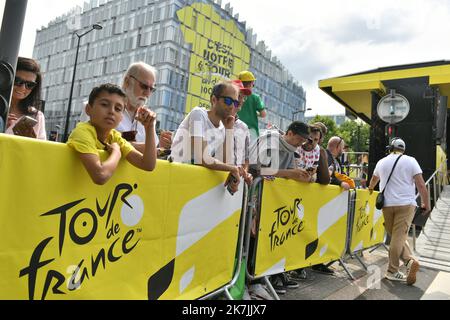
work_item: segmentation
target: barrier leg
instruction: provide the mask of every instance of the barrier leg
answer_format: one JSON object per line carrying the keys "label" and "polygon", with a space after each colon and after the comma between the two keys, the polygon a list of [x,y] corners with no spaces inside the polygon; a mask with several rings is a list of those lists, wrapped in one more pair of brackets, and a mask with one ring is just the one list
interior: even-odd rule
{"label": "barrier leg", "polygon": [[248,213],[247,202],[248,190],[246,185],[244,183],[243,204],[244,202],[241,212],[239,231],[237,245],[237,249],[235,270],[233,276],[232,280],[228,284],[221,288],[201,298],[201,300],[213,299],[215,297],[223,293],[228,300],[234,300],[233,296],[232,296],[230,291],[237,282],[241,272],[241,267],[243,262],[246,262],[244,255],[244,239],[246,223],[247,213]]}
{"label": "barrier leg", "polygon": [[389,251],[385,244],[381,243],[383,244],[379,244],[375,246],[371,249],[370,249],[369,253],[371,253],[377,249],[381,246],[382,246],[387,250],[385,251]]}
{"label": "barrier leg", "polygon": [[352,274],[348,269],[346,265],[342,259],[340,259],[338,260],[340,264],[344,269],[348,275],[350,279],[354,281],[355,280],[356,280],[354,276]]}
{"label": "barrier leg", "polygon": [[224,291],[226,296],[228,300],[234,300],[227,287]]}
{"label": "barrier leg", "polygon": [[263,279],[268,288],[275,300],[280,300],[280,299],[278,295],[270,282],[268,277],[266,276],[265,276],[261,279]]}
{"label": "barrier leg", "polygon": [[355,254],[354,256],[363,267],[366,271],[368,270],[367,266],[365,264],[362,260],[358,255],[359,254]]}

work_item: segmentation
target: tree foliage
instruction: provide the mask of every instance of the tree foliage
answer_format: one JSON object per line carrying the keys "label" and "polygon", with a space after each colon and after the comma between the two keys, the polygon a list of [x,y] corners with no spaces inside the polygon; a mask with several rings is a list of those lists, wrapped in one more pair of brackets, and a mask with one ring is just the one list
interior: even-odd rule
{"label": "tree foliage", "polygon": [[324,116],[316,115],[313,119],[308,122],[311,124],[317,122],[321,122],[325,124],[328,128],[328,132],[325,136],[322,146],[326,148],[329,139],[334,136],[339,136],[343,138],[346,144],[350,147],[351,151],[358,152],[363,152],[368,151],[369,147],[370,127],[369,125],[365,123],[354,121],[346,120],[342,125],[338,127],[335,122],[332,118],[328,116]]}
{"label": "tree foliage", "polygon": [[354,121],[347,120],[339,127],[339,131],[344,139],[346,143],[352,151],[359,152],[368,152],[369,148],[370,126],[365,123]]}

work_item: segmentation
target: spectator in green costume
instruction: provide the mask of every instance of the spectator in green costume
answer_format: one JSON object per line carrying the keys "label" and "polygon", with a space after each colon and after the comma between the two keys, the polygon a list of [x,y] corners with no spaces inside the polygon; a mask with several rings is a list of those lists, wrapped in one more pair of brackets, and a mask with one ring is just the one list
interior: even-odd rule
{"label": "spectator in green costume", "polygon": [[[260,97],[257,94],[253,93],[249,96],[248,96],[240,112],[238,112],[239,119],[243,121],[248,126],[250,133],[252,142],[259,137],[258,116],[262,118],[266,117],[266,113],[264,104]],[[252,89],[256,80],[256,79],[252,72],[248,71],[242,71],[239,75],[239,80],[241,80],[245,88]]]}

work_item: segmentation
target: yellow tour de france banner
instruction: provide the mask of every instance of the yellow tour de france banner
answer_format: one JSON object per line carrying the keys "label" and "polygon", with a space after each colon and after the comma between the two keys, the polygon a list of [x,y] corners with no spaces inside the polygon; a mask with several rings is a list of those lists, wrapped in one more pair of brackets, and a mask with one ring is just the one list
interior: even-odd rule
{"label": "yellow tour de france banner", "polygon": [[67,145],[0,134],[0,273],[0,299],[196,299],[223,286],[232,280],[243,191],[231,196],[223,186],[226,175],[200,167],[159,161],[154,172],[142,171],[122,160],[110,181],[101,187],[93,183],[75,153]]}
{"label": "yellow tour de france banner", "polygon": [[384,242],[385,233],[384,224],[384,218],[381,210],[378,210],[375,206],[376,197],[379,192],[374,192],[371,196],[367,190],[356,190],[355,213],[352,221],[353,225],[350,248],[351,253],[357,252],[363,249],[369,248],[377,244]]}
{"label": "yellow tour de france banner", "polygon": [[441,179],[436,181],[439,182],[443,185],[447,184],[447,164],[446,166],[447,161],[447,157],[445,152],[440,145],[436,145],[436,170],[440,171],[437,176],[438,179]]}
{"label": "yellow tour de france banner", "polygon": [[190,60],[190,71],[185,113],[189,113],[194,107],[199,106],[209,108],[212,89],[217,82],[224,79],[232,79],[243,70],[247,70],[250,62],[250,51],[245,42],[245,36],[240,30],[234,20],[221,17],[212,5],[198,2],[177,11],[177,15],[181,23],[180,27],[184,37],[185,42],[192,45]]}
{"label": "yellow tour de france banner", "polygon": [[265,276],[308,266],[334,261],[340,258],[345,250],[348,209],[348,192],[336,186],[324,186],[314,183],[304,183],[283,179],[277,179],[273,181],[264,181],[259,232],[257,242],[257,248],[255,270],[255,277]]}

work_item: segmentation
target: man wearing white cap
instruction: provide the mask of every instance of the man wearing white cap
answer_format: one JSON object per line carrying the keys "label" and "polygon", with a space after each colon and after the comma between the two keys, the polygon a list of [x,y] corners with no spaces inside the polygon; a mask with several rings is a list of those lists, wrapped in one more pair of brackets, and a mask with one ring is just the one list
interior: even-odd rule
{"label": "man wearing white cap", "polygon": [[[409,285],[415,284],[416,279],[416,274],[419,269],[419,262],[412,257],[412,253],[407,241],[408,232],[413,219],[416,207],[415,192],[415,186],[418,189],[421,199],[423,214],[430,213],[429,198],[423,177],[421,168],[415,158],[405,155],[406,144],[401,138],[393,138],[388,148],[390,152],[389,155],[378,161],[368,188],[371,194],[375,186],[380,180],[380,190],[384,190],[384,204],[382,209],[385,221],[385,226],[386,230],[391,237],[389,253],[389,266],[386,274],[386,278],[392,281],[398,281],[405,282]],[[406,266],[406,275],[399,271],[400,258]]]}

